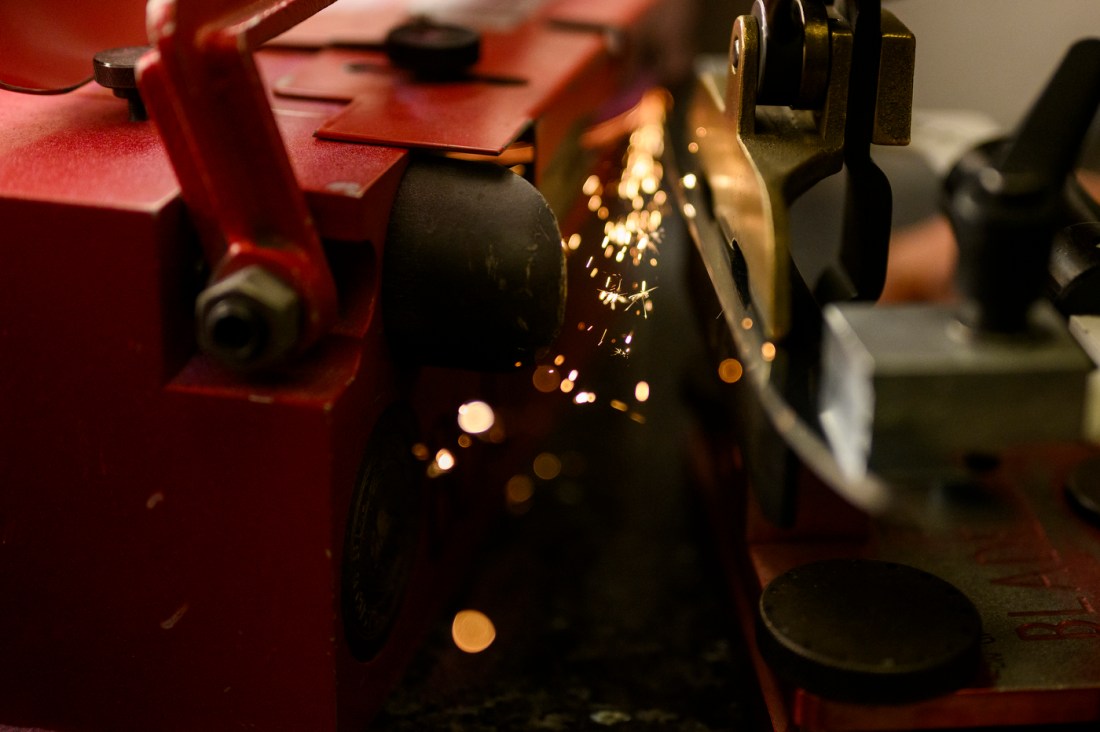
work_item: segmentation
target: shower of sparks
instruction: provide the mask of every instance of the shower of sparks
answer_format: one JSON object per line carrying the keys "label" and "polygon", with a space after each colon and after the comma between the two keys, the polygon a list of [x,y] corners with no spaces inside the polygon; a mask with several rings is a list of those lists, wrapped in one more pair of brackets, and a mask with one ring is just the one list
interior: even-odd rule
{"label": "shower of sparks", "polygon": [[643,317],[648,319],[648,314],[651,310],[650,294],[657,289],[656,287],[650,288],[646,288],[646,283],[643,279],[640,291],[631,295],[627,298],[629,305],[633,305],[641,301],[645,303],[642,309]]}
{"label": "shower of sparks", "polygon": [[617,304],[627,304],[631,302],[630,298],[626,297],[615,291],[611,290],[602,290],[599,291],[599,299],[603,304],[608,306],[611,310],[615,310]]}
{"label": "shower of sparks", "polygon": [[[642,96],[635,119],[640,120],[629,136],[620,168],[613,175],[598,172],[588,176],[581,187],[580,205],[588,210],[585,233],[568,233],[562,243],[570,267],[582,267],[575,273],[592,286],[579,289],[595,294],[602,315],[576,323],[576,334],[596,350],[606,347],[608,356],[629,359],[646,331],[636,332],[635,318],[646,320],[653,311],[658,288],[656,275],[665,233],[664,225],[672,201],[661,187],[664,174],[661,158],[665,148],[664,123],[669,100],[667,93],[656,91]],[[586,354],[551,352],[540,359],[531,378],[536,389],[544,393],[561,393],[578,405],[596,403],[596,393],[571,363],[584,364]],[[641,403],[634,395],[623,395],[613,400],[599,400],[640,423],[645,421],[634,409]]]}

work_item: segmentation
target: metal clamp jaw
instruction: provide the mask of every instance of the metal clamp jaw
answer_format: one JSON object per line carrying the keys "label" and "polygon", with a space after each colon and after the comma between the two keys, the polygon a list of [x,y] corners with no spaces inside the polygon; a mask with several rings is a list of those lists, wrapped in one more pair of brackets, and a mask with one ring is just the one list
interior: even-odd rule
{"label": "metal clamp jaw", "polygon": [[728,65],[702,72],[689,123],[712,198],[713,210],[731,246],[738,248],[748,270],[749,294],[770,340],[782,339],[791,328],[789,207],[796,198],[818,182],[847,165],[849,176],[848,244],[842,252],[840,275],[851,294],[874,299],[882,287],[890,218],[889,183],[869,158],[869,144],[908,144],[915,42],[911,33],[887,11],[879,12],[878,3],[862,2],[827,8],[822,0],[757,1],[752,15],[740,16],[734,23]]}
{"label": "metal clamp jaw", "polygon": [[151,117],[157,125],[200,234],[213,273],[210,285],[197,302],[199,345],[227,365],[246,370],[272,365],[316,342],[337,317],[336,288],[304,198],[298,186],[252,58],[252,50],[330,4],[331,0],[289,0],[261,5],[246,0],[169,0],[148,5],[148,25],[154,49],[140,60],[138,82]]}

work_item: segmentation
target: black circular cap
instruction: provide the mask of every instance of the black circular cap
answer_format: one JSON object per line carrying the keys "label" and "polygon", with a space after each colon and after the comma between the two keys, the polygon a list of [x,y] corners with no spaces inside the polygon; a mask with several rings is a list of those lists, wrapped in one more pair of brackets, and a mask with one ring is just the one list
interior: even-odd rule
{"label": "black circular cap", "polygon": [[774,579],[764,590],[759,603],[758,641],[762,655],[778,675],[806,690],[833,699],[866,703],[900,703],[914,701],[958,689],[974,679],[980,662],[981,619],[973,603],[953,585],[929,573],[904,565],[881,561],[848,559],[823,561],[798,567]]}
{"label": "black circular cap", "polygon": [[460,76],[480,58],[480,35],[474,30],[461,26],[440,24],[422,20],[396,27],[389,32],[385,41],[385,50],[392,63],[399,67],[409,69],[421,76],[442,78]]}
{"label": "black circular cap", "polygon": [[96,82],[109,89],[137,89],[136,66],[138,59],[149,50],[149,46],[133,46],[104,50],[95,55],[93,61],[94,77]]}
{"label": "black circular cap", "polygon": [[1093,457],[1082,462],[1073,470],[1067,482],[1066,492],[1071,504],[1078,514],[1095,525],[1100,525],[1100,457]]}

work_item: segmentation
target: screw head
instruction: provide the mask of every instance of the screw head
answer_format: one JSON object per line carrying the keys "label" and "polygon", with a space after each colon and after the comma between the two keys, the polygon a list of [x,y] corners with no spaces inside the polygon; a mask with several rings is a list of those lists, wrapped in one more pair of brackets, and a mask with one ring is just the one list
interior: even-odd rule
{"label": "screw head", "polygon": [[282,360],[295,350],[301,333],[302,305],[297,292],[281,279],[259,265],[250,265],[211,285],[199,295],[196,305],[198,339],[201,349],[234,370],[249,371],[272,365]]}

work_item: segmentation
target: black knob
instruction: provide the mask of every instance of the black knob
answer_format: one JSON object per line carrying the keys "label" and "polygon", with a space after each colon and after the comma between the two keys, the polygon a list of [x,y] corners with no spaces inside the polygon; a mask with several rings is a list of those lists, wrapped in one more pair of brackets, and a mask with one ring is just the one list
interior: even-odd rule
{"label": "black knob", "polygon": [[429,79],[451,79],[463,76],[480,58],[480,35],[474,30],[460,26],[434,23],[426,19],[395,27],[386,37],[384,47],[392,63],[396,66],[410,70],[417,76]]}
{"label": "black knob", "polygon": [[973,681],[980,667],[981,618],[976,607],[962,592],[941,578],[912,567],[890,562],[859,559],[836,559],[806,564],[777,577],[767,585],[760,598],[757,639],[761,653],[775,672],[802,688],[829,698],[866,703],[892,703],[916,701],[960,688]]}
{"label": "black knob", "polygon": [[116,96],[127,101],[129,105],[131,121],[143,121],[147,119],[147,114],[137,86],[136,67],[138,60],[150,49],[146,46],[132,46],[104,50],[95,55],[93,61],[94,80],[102,86],[113,90]]}
{"label": "black knob", "polygon": [[946,207],[959,243],[959,286],[966,298],[961,319],[979,330],[1009,333],[1027,330],[1027,313],[1046,285],[1053,237],[1065,224],[1067,178],[1071,175],[1083,141],[1100,103],[1100,38],[1075,43],[1013,137],[1005,141],[984,146],[962,160],[947,180]]}

